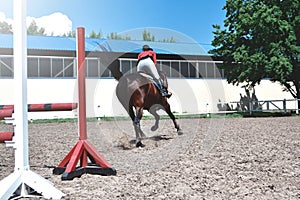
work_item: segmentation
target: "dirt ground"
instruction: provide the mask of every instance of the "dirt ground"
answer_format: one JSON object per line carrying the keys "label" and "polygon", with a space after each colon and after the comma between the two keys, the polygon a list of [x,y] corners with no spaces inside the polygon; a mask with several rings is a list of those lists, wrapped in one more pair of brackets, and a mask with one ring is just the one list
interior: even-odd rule
{"label": "dirt ground", "polygon": [[[117,176],[103,176],[86,174],[71,181],[61,181],[61,176],[52,174],[53,167],[61,161],[75,144],[77,140],[77,123],[59,123],[29,124],[29,149],[31,170],[54,182],[54,186],[66,194],[63,199],[190,199],[233,199],[281,199],[300,199],[300,117],[281,117],[279,118],[252,118],[178,119],[185,134],[178,136],[170,120],[162,120],[159,129],[155,132],[150,131],[154,120],[142,120],[142,128],[149,138],[143,141],[146,146],[145,148],[135,148],[131,143],[134,138],[132,123],[128,121],[104,121],[88,123],[88,139],[95,147],[117,171]],[[14,157],[13,150],[0,144],[0,180],[10,174],[14,167]],[[0,124],[0,131],[11,130],[11,126]]]}

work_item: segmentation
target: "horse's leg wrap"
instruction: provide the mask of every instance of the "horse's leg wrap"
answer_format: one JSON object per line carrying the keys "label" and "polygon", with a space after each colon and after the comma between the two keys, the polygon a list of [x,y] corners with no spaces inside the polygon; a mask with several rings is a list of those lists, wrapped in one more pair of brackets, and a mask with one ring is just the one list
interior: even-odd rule
{"label": "horse's leg wrap", "polygon": [[141,129],[140,125],[140,121],[142,117],[143,112],[143,108],[138,108],[140,109],[136,109],[136,114],[133,124],[134,122],[134,126],[136,134],[136,138],[137,142],[141,141],[141,138],[145,137],[145,135]]}
{"label": "horse's leg wrap", "polygon": [[140,132],[139,134],[140,130],[140,121],[136,116],[133,123],[133,125],[135,130],[136,136],[136,142],[140,141],[141,137],[140,139]]}
{"label": "horse's leg wrap", "polygon": [[155,109],[159,109],[157,107],[159,106],[155,105],[151,107],[149,111],[155,118],[155,124],[151,127],[151,131],[156,131],[158,129],[159,125],[160,116],[158,115],[156,111],[158,111]]}

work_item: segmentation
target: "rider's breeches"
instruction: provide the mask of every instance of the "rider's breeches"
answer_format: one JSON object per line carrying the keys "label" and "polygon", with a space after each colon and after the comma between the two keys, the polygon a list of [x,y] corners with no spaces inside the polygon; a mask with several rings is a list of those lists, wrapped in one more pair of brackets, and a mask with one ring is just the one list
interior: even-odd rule
{"label": "rider's breeches", "polygon": [[137,70],[138,72],[140,71],[146,73],[150,75],[154,78],[158,80],[159,78],[160,80],[160,77],[158,73],[157,69],[154,63],[151,58],[146,58],[141,60],[140,60],[137,66]]}

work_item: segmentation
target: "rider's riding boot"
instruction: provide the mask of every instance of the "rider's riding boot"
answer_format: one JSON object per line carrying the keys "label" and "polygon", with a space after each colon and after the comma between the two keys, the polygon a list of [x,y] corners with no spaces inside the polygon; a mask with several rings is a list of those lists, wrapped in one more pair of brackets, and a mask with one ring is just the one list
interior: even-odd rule
{"label": "rider's riding boot", "polygon": [[164,87],[162,79],[159,79],[154,81],[158,84],[161,95],[164,97],[170,98],[172,94],[173,93],[169,93],[166,87]]}

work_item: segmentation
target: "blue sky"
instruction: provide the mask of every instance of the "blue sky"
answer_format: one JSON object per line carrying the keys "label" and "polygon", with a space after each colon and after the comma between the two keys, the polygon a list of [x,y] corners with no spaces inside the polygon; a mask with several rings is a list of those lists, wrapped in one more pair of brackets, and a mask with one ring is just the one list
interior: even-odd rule
{"label": "blue sky", "polygon": [[[126,1],[118,0],[88,0],[84,1],[74,0],[27,0],[27,15],[33,17],[37,18],[51,14],[55,12],[59,12],[67,16],[72,22],[72,28],[74,29],[79,26],[84,26],[89,34],[92,30],[99,31],[105,36],[112,32],[118,33],[136,29],[141,29],[150,27],[154,27],[173,30],[189,37],[201,44],[210,44],[213,38],[212,30],[212,24],[222,24],[225,17],[225,11],[221,9],[225,5],[225,0],[177,0],[154,0],[150,1],[130,0]],[[4,12],[7,18],[13,18],[12,0],[0,0],[0,12]],[[165,38],[171,37],[173,33],[168,33]]]}

